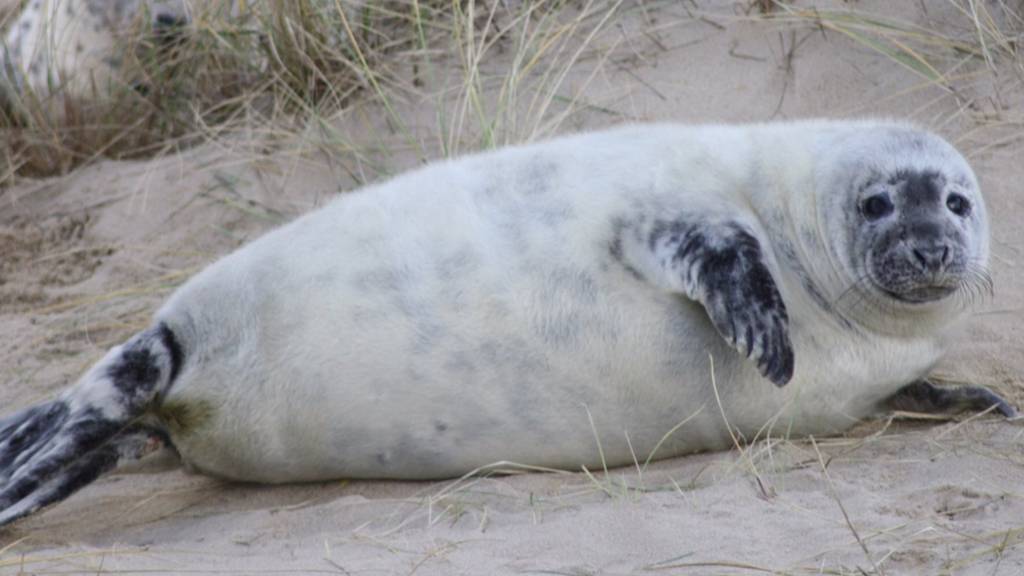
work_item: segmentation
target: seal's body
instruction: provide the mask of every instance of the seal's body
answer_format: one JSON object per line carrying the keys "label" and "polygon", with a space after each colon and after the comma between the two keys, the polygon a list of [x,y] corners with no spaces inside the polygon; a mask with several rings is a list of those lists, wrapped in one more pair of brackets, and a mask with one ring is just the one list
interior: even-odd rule
{"label": "seal's body", "polygon": [[[739,436],[827,434],[844,430],[897,394],[948,408],[951,398],[920,382],[939,359],[951,329],[986,276],[989,230],[974,175],[958,153],[938,137],[901,124],[866,122],[807,122],[748,126],[639,126],[587,134],[439,163],[345,196],[227,256],[182,287],[156,315],[154,327],[114,349],[62,398],[0,421],[0,524],[65,496],[124,458],[137,457],[157,438],[172,443],[187,463],[204,472],[241,480],[284,482],[348,477],[434,478],[460,475],[496,461],[569,468],[630,463],[657,450],[657,457],[727,447]],[[1012,409],[989,392],[968,388],[954,400],[1011,414]]]}

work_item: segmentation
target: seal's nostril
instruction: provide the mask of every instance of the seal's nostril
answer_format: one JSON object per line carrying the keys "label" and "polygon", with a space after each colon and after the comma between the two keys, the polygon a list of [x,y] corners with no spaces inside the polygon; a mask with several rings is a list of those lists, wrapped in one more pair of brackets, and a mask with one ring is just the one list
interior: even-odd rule
{"label": "seal's nostril", "polygon": [[171,14],[165,13],[160,13],[156,15],[155,21],[158,26],[169,27],[180,26],[184,24],[183,20],[178,18]]}
{"label": "seal's nostril", "polygon": [[917,262],[923,270],[934,272],[942,269],[949,262],[949,246],[936,246],[913,248],[912,252]]}
{"label": "seal's nostril", "polygon": [[155,16],[152,26],[157,33],[167,36],[178,34],[189,24],[188,19],[184,17],[180,17],[167,13],[160,13]]}
{"label": "seal's nostril", "polygon": [[923,267],[927,267],[927,260],[923,253],[918,249],[913,249],[913,253],[919,264]]}
{"label": "seal's nostril", "polygon": [[155,38],[158,42],[159,47],[164,48],[169,48],[180,42],[184,39],[183,31],[188,22],[186,18],[167,13],[157,13],[153,22],[153,30]]}

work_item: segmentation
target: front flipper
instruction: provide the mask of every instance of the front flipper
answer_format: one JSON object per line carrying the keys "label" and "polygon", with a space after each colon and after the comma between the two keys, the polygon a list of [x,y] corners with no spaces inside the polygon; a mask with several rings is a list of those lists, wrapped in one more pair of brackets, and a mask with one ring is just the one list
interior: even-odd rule
{"label": "front flipper", "polygon": [[754,361],[762,374],[779,387],[791,380],[794,370],[794,355],[788,332],[789,319],[782,297],[767,265],[758,239],[747,226],[732,220],[703,220],[680,218],[672,221],[656,220],[650,223],[621,227],[611,249],[629,268],[648,281],[672,291],[681,293],[703,305],[718,332],[742,354]]}
{"label": "front flipper", "polygon": [[992,409],[1008,418],[1017,417],[1017,411],[1007,401],[988,389],[980,386],[970,386],[940,387],[926,380],[921,380],[901,388],[888,402],[892,409],[925,413],[955,413],[967,411],[981,411]]}

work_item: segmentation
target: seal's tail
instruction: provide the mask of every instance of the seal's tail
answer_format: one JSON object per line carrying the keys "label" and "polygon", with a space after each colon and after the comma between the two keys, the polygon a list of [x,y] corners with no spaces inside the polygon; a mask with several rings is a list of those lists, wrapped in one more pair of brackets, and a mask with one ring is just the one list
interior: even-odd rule
{"label": "seal's tail", "polygon": [[125,343],[110,350],[77,384],[58,399],[25,409],[0,421],[0,527],[48,505],[63,500],[124,460],[137,459],[168,442],[165,433],[144,421],[148,412],[169,388],[181,367],[183,352],[172,331],[163,323],[136,335]]}

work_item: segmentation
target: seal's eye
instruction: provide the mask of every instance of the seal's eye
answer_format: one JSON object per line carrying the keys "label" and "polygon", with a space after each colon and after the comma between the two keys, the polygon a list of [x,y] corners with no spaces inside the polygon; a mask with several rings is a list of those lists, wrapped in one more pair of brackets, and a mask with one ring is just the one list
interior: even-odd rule
{"label": "seal's eye", "polygon": [[946,201],[947,208],[955,214],[959,216],[966,216],[970,211],[970,202],[960,194],[953,193],[949,195]]}
{"label": "seal's eye", "polygon": [[887,193],[881,193],[870,197],[863,202],[862,211],[866,218],[870,220],[876,220],[890,214],[893,210],[893,204]]}

